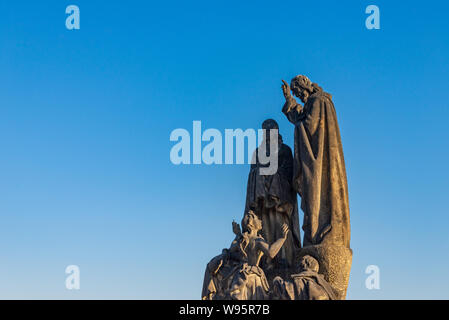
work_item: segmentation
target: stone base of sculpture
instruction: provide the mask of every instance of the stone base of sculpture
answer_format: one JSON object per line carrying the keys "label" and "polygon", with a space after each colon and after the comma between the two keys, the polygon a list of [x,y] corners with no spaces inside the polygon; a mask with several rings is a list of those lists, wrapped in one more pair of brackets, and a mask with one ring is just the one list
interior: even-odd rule
{"label": "stone base of sculpture", "polygon": [[242,233],[239,225],[233,221],[233,230],[236,236],[229,249],[224,249],[222,253],[211,260],[206,268],[203,286],[202,299],[207,300],[265,300],[269,299],[284,300],[345,300],[352,261],[352,250],[344,246],[328,243],[303,247],[296,252],[295,258],[296,264],[291,268],[263,268],[258,265],[264,255],[274,258],[286,240],[289,230],[285,223],[282,228],[282,236],[274,243],[269,245],[259,233],[262,225],[260,220],[254,212],[249,211],[245,216],[242,222],[244,228]]}

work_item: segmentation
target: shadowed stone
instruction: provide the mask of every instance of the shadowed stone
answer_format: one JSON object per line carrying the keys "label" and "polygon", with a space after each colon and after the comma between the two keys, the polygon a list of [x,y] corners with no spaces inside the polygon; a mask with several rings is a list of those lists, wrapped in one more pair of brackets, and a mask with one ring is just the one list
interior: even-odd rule
{"label": "shadowed stone", "polygon": [[323,275],[325,279],[335,290],[337,294],[337,299],[345,300],[352,262],[352,250],[343,246],[338,246],[323,244],[325,245],[314,245],[305,247],[299,250],[297,260],[304,256],[309,255],[313,257],[319,261],[320,268],[319,269],[319,273]]}
{"label": "shadowed stone", "polygon": [[[284,144],[280,135],[277,149],[279,166],[273,176],[259,176],[260,163],[256,162],[251,166],[248,182],[245,215],[242,221],[243,233],[238,224],[233,223],[233,230],[236,236],[230,248],[210,261],[206,269],[202,299],[253,299],[344,300],[346,296],[352,261],[352,251],[350,247],[350,222],[347,178],[339,127],[332,96],[305,76],[299,75],[292,79],[291,86],[283,80],[282,90],[286,101],[282,111],[294,125],[295,143],[293,157],[289,147]],[[300,248],[300,238],[296,192],[301,196],[301,208],[304,213],[302,229],[304,233],[303,242],[304,247]],[[264,129],[277,131],[278,125],[274,120],[268,119],[263,124]],[[268,141],[263,141],[257,150],[268,150]],[[291,93],[300,99],[305,105],[300,105]]]}

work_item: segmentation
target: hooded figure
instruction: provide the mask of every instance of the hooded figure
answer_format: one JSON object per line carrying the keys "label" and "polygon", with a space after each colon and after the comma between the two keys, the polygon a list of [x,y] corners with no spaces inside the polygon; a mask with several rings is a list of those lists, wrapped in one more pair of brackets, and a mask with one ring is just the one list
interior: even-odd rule
{"label": "hooded figure", "polygon": [[[262,266],[266,269],[285,269],[294,267],[294,260],[296,251],[301,247],[300,242],[298,209],[296,192],[293,188],[291,184],[293,176],[293,156],[290,147],[283,143],[281,135],[278,134],[279,127],[275,120],[268,119],[263,122],[262,127],[264,130],[264,138],[261,144],[254,152],[253,159],[248,177],[245,212],[252,210],[257,213],[262,222],[263,227],[261,233],[264,239],[270,244],[277,240],[281,235],[280,231],[283,224],[287,224],[292,232],[289,235],[281,251],[273,261],[268,257],[262,262]],[[274,174],[264,175],[260,169],[270,165],[261,163],[259,156],[260,152],[265,152],[270,158],[277,157],[277,169]],[[277,144],[270,144],[271,130],[275,130],[277,140]],[[270,150],[270,145],[275,147],[276,150]]]}
{"label": "hooded figure", "polygon": [[241,265],[240,270],[234,275],[229,292],[231,299],[236,300],[266,300],[269,296],[269,285],[263,269],[259,265],[260,259],[265,255],[269,256],[272,260],[277,255],[284,244],[289,233],[289,229],[287,225],[283,224],[280,229],[281,236],[272,244],[267,243],[259,233],[262,228],[262,222],[253,211],[249,211],[245,215],[242,221],[243,232],[239,242],[239,246],[244,257],[244,261]]}
{"label": "hooded figure", "polygon": [[300,267],[302,271],[298,274],[292,275],[293,282],[285,281],[280,277],[274,278],[273,298],[283,300],[337,300],[335,292],[331,285],[326,281],[322,275],[318,273],[319,267],[318,261],[314,258],[308,255],[305,256],[300,259]]}
{"label": "hooded figure", "polygon": [[[350,230],[348,192],[346,172],[340,133],[335,110],[331,95],[325,92],[316,84],[311,82],[307,77],[301,75],[292,79],[291,87],[284,81],[282,88],[286,102],[282,111],[295,126],[295,140],[293,186],[301,197],[301,208],[304,213],[304,220],[303,225],[304,235],[303,246],[328,243],[341,246],[350,247]],[[290,90],[304,103],[304,107],[297,103],[291,94]]]}

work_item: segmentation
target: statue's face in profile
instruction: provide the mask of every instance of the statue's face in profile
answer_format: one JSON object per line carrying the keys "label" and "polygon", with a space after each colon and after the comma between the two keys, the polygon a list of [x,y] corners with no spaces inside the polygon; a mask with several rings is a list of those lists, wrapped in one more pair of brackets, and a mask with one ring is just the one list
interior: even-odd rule
{"label": "statue's face in profile", "polygon": [[295,87],[296,88],[292,89],[293,92],[296,97],[297,97],[304,103],[306,102],[309,96],[309,92],[306,89]]}
{"label": "statue's face in profile", "polygon": [[258,231],[262,229],[262,222],[255,213],[251,212],[249,214],[249,223],[254,229]]}
{"label": "statue's face in profile", "polygon": [[296,80],[297,79],[293,79],[290,86],[293,94],[297,97],[304,103],[305,103],[310,95],[309,91],[299,84]]}

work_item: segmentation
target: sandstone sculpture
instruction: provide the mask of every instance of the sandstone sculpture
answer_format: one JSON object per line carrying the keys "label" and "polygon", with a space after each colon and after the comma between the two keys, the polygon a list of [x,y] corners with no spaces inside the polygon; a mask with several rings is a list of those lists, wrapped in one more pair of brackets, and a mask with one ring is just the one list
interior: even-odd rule
{"label": "sandstone sculpture", "polygon": [[330,284],[326,281],[322,275],[318,273],[319,269],[319,262],[311,256],[307,255],[301,258],[299,265],[301,272],[297,274],[290,275],[293,281],[285,281],[280,277],[274,278],[273,299],[288,300],[336,300],[336,293]]}
{"label": "sandstone sculpture", "polygon": [[269,298],[269,285],[263,270],[259,265],[260,261],[264,254],[268,256],[272,259],[276,256],[287,238],[289,231],[287,224],[282,225],[282,236],[270,245],[259,234],[262,228],[262,222],[254,212],[250,210],[245,215],[242,221],[243,233],[240,230],[240,226],[233,221],[233,229],[236,237],[229,250],[224,249],[222,254],[212,259],[207,266],[203,286],[202,300],[222,300],[226,299],[243,300],[263,300]]}
{"label": "sandstone sculpture", "polygon": [[[297,250],[301,247],[300,240],[300,235],[296,192],[291,185],[293,174],[293,158],[291,149],[283,143],[281,135],[276,134],[278,137],[277,150],[270,150],[269,138],[270,138],[269,130],[279,130],[278,124],[273,119],[268,119],[263,122],[262,127],[265,133],[261,146],[255,150],[253,160],[248,177],[245,211],[252,210],[257,213],[262,221],[263,225],[261,234],[270,245],[281,236],[280,232],[282,224],[287,224],[291,231],[284,245],[279,253],[274,260],[268,258],[261,262],[261,266],[267,271],[271,273],[276,273],[294,267]],[[278,168],[275,174],[269,175],[264,175],[260,173],[260,169],[265,164],[261,164],[258,156],[259,152],[276,153],[278,160]]]}
{"label": "sandstone sculpture", "polygon": [[[303,300],[326,299],[345,299],[352,260],[352,251],[350,247],[350,227],[347,179],[340,133],[332,97],[305,76],[300,75],[293,78],[290,85],[283,80],[282,89],[285,101],[282,111],[295,126],[294,155],[282,141],[282,136],[278,136],[278,147],[270,151],[268,134],[255,153],[261,152],[278,153],[278,169],[273,175],[261,175],[258,170],[263,166],[257,160],[252,163],[249,175],[244,218],[241,222],[245,232],[240,233],[240,227],[234,222],[233,227],[236,237],[232,245],[207,265],[203,289],[203,299],[295,299]],[[301,208],[304,214],[302,229],[304,234],[301,248],[296,193],[301,197]],[[267,131],[278,130],[278,124],[269,118],[261,126]],[[291,93],[298,97],[304,105],[300,105]],[[269,258],[260,260],[264,254]]]}

